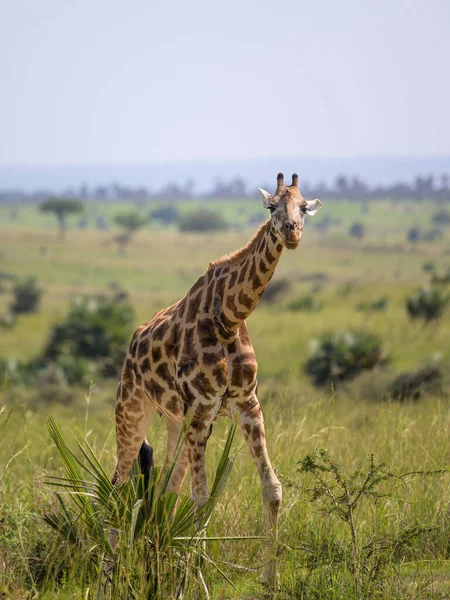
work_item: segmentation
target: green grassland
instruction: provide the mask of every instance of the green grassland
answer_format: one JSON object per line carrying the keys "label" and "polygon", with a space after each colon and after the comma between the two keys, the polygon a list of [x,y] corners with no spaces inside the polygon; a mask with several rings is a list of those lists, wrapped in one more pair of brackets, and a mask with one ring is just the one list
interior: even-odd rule
{"label": "green grassland", "polygon": [[[381,337],[393,371],[408,370],[439,356],[443,366],[450,361],[450,326],[448,314],[436,325],[409,321],[405,308],[405,296],[430,279],[422,266],[432,261],[438,273],[446,273],[450,267],[450,227],[437,242],[412,245],[406,241],[406,231],[414,225],[431,230],[431,215],[442,208],[434,203],[370,202],[364,213],[358,203],[328,202],[316,217],[308,219],[299,250],[285,251],[273,280],[288,279],[292,287],[275,303],[262,303],[247,321],[259,364],[259,392],[264,411],[269,451],[279,476],[297,485],[285,488],[280,520],[279,564],[281,579],[279,598],[327,598],[441,599],[450,597],[450,475],[419,476],[384,484],[385,498],[364,500],[356,515],[358,536],[363,540],[397,534],[414,524],[430,527],[410,543],[403,554],[392,558],[391,567],[375,589],[356,595],[352,587],[350,570],[325,558],[313,571],[310,567],[311,548],[340,548],[350,540],[348,532],[335,516],[320,514],[318,503],[311,502],[306,489],[311,483],[310,476],[297,473],[297,462],[318,446],[328,449],[347,474],[364,467],[371,452],[397,472],[437,470],[450,467],[450,408],[447,396],[424,398],[417,403],[374,402],[360,393],[356,384],[338,390],[314,388],[303,370],[312,339],[330,329],[353,329],[373,332]],[[104,290],[110,282],[118,282],[127,290],[136,311],[136,327],[158,309],[179,299],[205,270],[210,261],[245,244],[256,228],[248,220],[266,217],[259,201],[179,201],[180,211],[206,207],[222,211],[230,225],[228,231],[215,234],[181,234],[174,228],[152,223],[135,236],[125,254],[119,254],[111,232],[77,228],[77,217],[71,218],[65,242],[58,240],[54,219],[30,206],[0,207],[0,270],[20,277],[36,276],[44,291],[39,313],[20,316],[14,329],[0,329],[0,358],[30,359],[44,346],[50,325],[63,317],[72,297]],[[60,474],[60,462],[45,427],[45,419],[53,414],[66,433],[74,429],[85,433],[109,473],[114,466],[114,382],[98,382],[87,402],[87,389],[71,390],[70,402],[42,400],[39,389],[13,388],[6,381],[0,391],[0,466],[0,598],[96,598],[76,580],[76,565],[55,588],[40,595],[36,568],[52,535],[41,516],[55,502],[52,489],[42,483],[45,474]],[[262,507],[258,477],[239,434],[231,451],[237,461],[209,528],[210,535],[255,535],[263,532]],[[259,582],[263,544],[256,542],[214,542],[212,551],[236,586],[237,592],[212,570],[209,574],[213,598],[262,598]],[[212,474],[224,442],[228,421],[218,422],[208,443],[208,468]],[[319,312],[293,312],[286,308],[292,299],[311,292],[324,303]],[[165,434],[162,421],[155,416],[148,435],[155,448],[156,464],[164,461]],[[89,218],[101,215],[111,222],[114,214],[129,207],[128,203],[107,203],[89,207]],[[391,301],[385,313],[355,311],[356,304],[384,295]],[[363,222],[368,234],[360,241],[346,235],[353,221]],[[315,226],[326,217],[341,220],[324,232]],[[0,294],[0,315],[6,311],[11,298],[7,290]],[[157,203],[151,202],[138,210],[147,215]]]}

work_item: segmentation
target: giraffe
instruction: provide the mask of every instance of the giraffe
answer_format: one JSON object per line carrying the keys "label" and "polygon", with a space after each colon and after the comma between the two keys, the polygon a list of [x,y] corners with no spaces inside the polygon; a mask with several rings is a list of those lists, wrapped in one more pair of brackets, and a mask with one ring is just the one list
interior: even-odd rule
{"label": "giraffe", "polygon": [[192,497],[200,505],[208,498],[205,458],[206,445],[216,417],[224,415],[237,420],[261,478],[266,534],[273,540],[269,560],[263,574],[263,582],[273,586],[277,578],[274,549],[277,532],[278,513],[282,498],[282,489],[271,464],[267,449],[263,417],[257,396],[257,363],[245,320],[254,310],[273,275],[284,248],[297,249],[302,236],[305,214],[314,215],[323,204],[318,200],[307,201],[301,196],[296,173],[290,186],[285,185],[283,174],[279,172],[275,195],[259,189],[264,208],[270,209],[270,217],[260,228],[246,246],[209,264],[208,268],[183,298],[173,305],[157,312],[152,319],[139,327],[134,334],[124,364],[117,394],[116,414],[117,464],[113,482],[125,481],[129,476],[133,460],[148,448],[145,437],[152,416],[156,411],[166,417],[167,451],[164,468],[171,465],[184,418],[188,414],[189,425],[185,440],[170,478],[168,489],[179,492],[190,465]]}

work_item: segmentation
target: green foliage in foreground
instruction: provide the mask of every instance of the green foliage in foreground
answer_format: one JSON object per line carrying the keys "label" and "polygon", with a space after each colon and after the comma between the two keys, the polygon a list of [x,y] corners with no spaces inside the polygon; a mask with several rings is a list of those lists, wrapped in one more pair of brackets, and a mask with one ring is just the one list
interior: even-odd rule
{"label": "green foliage in foreground", "polygon": [[386,359],[380,339],[373,334],[362,332],[339,331],[337,332],[327,333],[319,340],[315,341],[313,354],[307,362],[305,367],[307,374],[313,379],[315,386],[335,385],[339,382],[351,379],[364,370],[369,370],[385,363]]}
{"label": "green foliage in foreground", "polygon": [[[358,469],[348,476],[344,474],[342,465],[324,449],[318,448],[298,462],[298,474],[312,474],[313,484],[305,490],[312,502],[320,506],[320,513],[329,518],[336,518],[344,524],[348,531],[348,542],[342,545],[332,558],[332,569],[338,569],[340,565],[343,572],[348,574],[347,583],[349,596],[356,598],[373,598],[384,580],[389,577],[389,573],[407,550],[412,541],[423,534],[431,532],[433,528],[430,524],[411,524],[402,530],[379,537],[376,531],[365,531],[360,538],[361,529],[356,522],[362,517],[359,505],[369,502],[378,502],[383,498],[389,498],[390,494],[385,484],[395,480],[406,480],[412,477],[440,476],[449,470],[414,471],[398,474],[385,463],[376,463],[372,453],[369,458],[365,469]],[[323,567],[323,557],[317,556],[311,549],[310,571],[306,579],[313,578],[319,566],[319,578]],[[288,485],[300,487],[291,481],[287,481]]]}
{"label": "green foliage in foreground", "polygon": [[[210,564],[228,581],[223,572],[208,554],[207,545],[211,540],[204,533],[232,468],[233,462],[229,457],[236,426],[231,427],[217,468],[210,498],[199,508],[191,498],[167,490],[174,463],[165,473],[152,467],[147,490],[136,460],[129,481],[117,487],[113,485],[86,439],[76,440],[82,460],[71,450],[60,428],[53,419],[48,419],[47,426],[62,459],[66,477],[51,477],[48,482],[62,489],[65,494],[58,493],[59,510],[45,516],[45,521],[58,533],[60,544],[55,552],[51,553],[43,567],[46,572],[41,588],[57,590],[55,576],[70,571],[73,560],[77,561],[77,585],[90,592],[116,598],[181,598],[187,593],[200,588],[209,596],[204,570],[205,564]],[[177,458],[187,431],[187,427],[178,441]]]}

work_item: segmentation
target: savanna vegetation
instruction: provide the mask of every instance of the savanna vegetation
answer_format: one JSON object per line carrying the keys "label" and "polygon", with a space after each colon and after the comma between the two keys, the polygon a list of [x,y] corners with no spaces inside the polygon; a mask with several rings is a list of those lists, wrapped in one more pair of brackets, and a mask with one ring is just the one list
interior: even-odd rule
{"label": "savanna vegetation", "polygon": [[[179,299],[205,270],[209,261],[244,244],[266,215],[256,199],[239,201],[180,201],[168,204],[154,200],[133,209],[140,223],[127,241],[127,253],[118,253],[115,238],[124,228],[115,217],[132,211],[128,203],[85,204],[84,213],[66,215],[63,239],[57,236],[55,216],[34,206],[0,206],[0,320],[0,370],[0,598],[80,599],[91,598],[175,598],[254,599],[267,595],[282,599],[442,599],[450,597],[450,386],[450,334],[448,304],[450,261],[450,232],[440,216],[442,204],[410,202],[367,201],[364,205],[330,200],[316,217],[307,219],[302,245],[294,252],[285,251],[267,294],[247,323],[259,363],[259,397],[263,407],[270,455],[284,488],[278,544],[280,590],[272,594],[259,585],[265,559],[260,481],[238,430],[233,438],[232,423],[223,419],[216,424],[208,444],[208,466],[213,498],[200,515],[189,502],[187,481],[180,497],[169,497],[155,485],[165,454],[165,425],[158,416],[153,418],[148,437],[154,448],[155,464],[146,493],[137,470],[130,484],[116,493],[108,483],[114,467],[114,405],[117,370],[132,330],[160,308]],[[225,231],[195,233],[180,225],[202,209],[218,214]],[[111,531],[121,531],[115,547],[111,540]],[[363,236],[349,232],[355,222]],[[440,235],[423,235],[437,227]],[[31,310],[14,310],[25,303]]]}

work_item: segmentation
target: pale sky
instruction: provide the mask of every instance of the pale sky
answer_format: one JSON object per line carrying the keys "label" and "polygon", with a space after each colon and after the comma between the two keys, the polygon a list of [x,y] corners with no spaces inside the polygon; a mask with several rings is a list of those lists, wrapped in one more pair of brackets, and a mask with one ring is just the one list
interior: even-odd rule
{"label": "pale sky", "polygon": [[182,0],[162,2],[151,0],[0,0],[0,164],[57,164],[238,159],[271,156],[345,157],[367,155],[450,155],[450,0],[311,0],[241,1]]}

